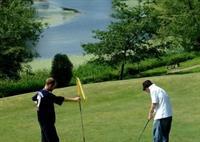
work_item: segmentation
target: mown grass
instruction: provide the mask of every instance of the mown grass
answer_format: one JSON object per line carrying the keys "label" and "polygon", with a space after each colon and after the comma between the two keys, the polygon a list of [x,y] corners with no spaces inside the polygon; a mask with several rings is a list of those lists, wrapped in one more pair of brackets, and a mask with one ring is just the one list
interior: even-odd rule
{"label": "mown grass", "polygon": [[[86,142],[136,142],[139,135],[146,121],[150,100],[149,96],[144,93],[141,88],[141,84],[146,78],[139,79],[135,79],[120,81],[115,81],[92,84],[84,85],[84,89],[88,99],[83,105],[84,109],[83,109],[86,138]],[[199,86],[200,82],[200,73],[194,74],[153,77],[147,79],[153,80],[157,84],[165,89],[169,94],[172,102],[174,114],[171,135],[171,142],[199,142],[200,137],[199,133],[200,127],[200,115],[199,111],[200,105],[200,99],[199,94],[200,90]],[[40,130],[37,121],[35,109],[35,105],[31,101],[31,97],[34,93],[0,99],[0,115],[1,113],[0,122],[0,132],[1,134],[0,141],[5,142],[36,142],[40,140]],[[61,142],[81,142],[81,130],[79,109],[77,103],[67,103],[62,106],[56,106],[57,117],[57,121],[56,125]],[[76,87],[68,87],[70,88],[57,89],[54,93],[58,95],[69,96],[74,96],[76,93]],[[145,132],[142,141],[147,142],[151,141],[151,129],[152,123],[150,123]]]}

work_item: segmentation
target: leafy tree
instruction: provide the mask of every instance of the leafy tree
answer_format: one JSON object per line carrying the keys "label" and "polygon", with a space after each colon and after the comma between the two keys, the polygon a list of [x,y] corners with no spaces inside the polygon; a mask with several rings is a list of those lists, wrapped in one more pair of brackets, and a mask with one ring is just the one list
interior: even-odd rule
{"label": "leafy tree", "polygon": [[70,82],[73,75],[72,73],[73,65],[69,59],[67,55],[61,54],[56,54],[54,57],[52,64],[51,75],[57,82],[57,87],[63,87],[68,86]]}
{"label": "leafy tree", "polygon": [[134,62],[138,63],[138,71],[139,69],[139,62],[147,58],[158,57],[166,53],[176,53],[188,51],[200,51],[200,33],[199,35],[200,27],[200,14],[200,0],[138,0],[138,5],[131,7],[126,5],[126,0],[113,0],[113,6],[115,10],[112,16],[115,18],[105,31],[99,31],[101,30],[94,31],[95,37],[98,42],[94,43],[83,44],[84,51],[88,54],[92,54],[96,56],[99,63],[106,62],[110,65],[117,66],[121,63],[120,75],[120,79],[124,78],[123,77],[124,67],[127,62]]}
{"label": "leafy tree", "polygon": [[200,1],[198,0],[156,0],[156,2],[153,7],[156,7],[155,11],[160,14],[160,18],[162,22],[162,26],[159,30],[159,36],[163,38],[163,40],[168,41],[166,40],[171,41],[172,45],[182,48],[187,51],[199,51],[200,49],[200,32],[199,34],[200,28],[200,22],[199,24],[200,18],[200,14],[199,16],[200,10]]}
{"label": "leafy tree", "polygon": [[21,63],[26,62],[30,60],[35,56],[37,55],[35,50],[33,47],[37,41],[42,30],[43,26],[41,23],[36,21],[35,18],[36,13],[34,8],[32,8],[32,0],[1,0],[0,3],[0,44],[0,77],[7,78],[19,78],[19,72],[21,69]]}
{"label": "leafy tree", "polygon": [[82,45],[84,50],[87,54],[92,54],[96,56],[99,62],[105,61],[114,66],[121,64],[120,75],[120,79],[124,79],[123,78],[124,67],[127,61],[130,61],[138,63],[142,60],[146,58],[158,56],[163,53],[164,50],[161,44],[152,46],[151,40],[155,37],[157,33],[157,29],[160,25],[159,19],[157,17],[156,13],[153,13],[151,8],[147,6],[137,6],[133,8],[129,8],[126,4],[121,2],[115,1],[114,5],[116,10],[113,16],[116,20],[115,22],[111,23],[108,27],[106,31],[102,31],[98,30],[94,32],[95,34],[94,38],[98,39],[100,41],[96,43],[90,43]]}

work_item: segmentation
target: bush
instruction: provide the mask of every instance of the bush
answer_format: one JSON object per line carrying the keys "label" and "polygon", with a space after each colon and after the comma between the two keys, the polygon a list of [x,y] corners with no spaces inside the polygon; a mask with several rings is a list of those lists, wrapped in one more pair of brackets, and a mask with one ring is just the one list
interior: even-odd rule
{"label": "bush", "polygon": [[179,65],[179,63],[189,60],[193,59],[194,57],[195,59],[195,55],[192,53],[184,53],[182,54],[177,54],[170,57],[169,58],[166,65],[168,66],[171,65],[177,65],[175,64]]}
{"label": "bush", "polygon": [[197,56],[193,53],[180,53],[180,54],[164,56],[164,57],[157,59],[156,58],[152,59],[147,59],[143,61],[142,60],[139,64],[139,68],[138,69],[138,64],[134,63],[133,64],[131,63],[127,64],[125,68],[125,75],[129,75],[133,76],[137,74],[140,74],[142,72],[156,68],[160,67],[164,66],[163,67],[171,65],[175,65],[188,60],[195,58]]}
{"label": "bush", "polygon": [[[82,81],[84,83],[100,82],[104,81],[113,80],[117,80],[119,78],[119,74],[117,70],[118,69],[115,69],[109,66],[105,65],[96,64],[92,63],[88,63],[83,65],[82,65],[78,67],[78,68],[74,70],[74,76],[75,76],[79,77]],[[75,83],[75,81],[72,82]]]}
{"label": "bush", "polygon": [[[51,71],[45,70],[36,72],[32,72],[31,68],[27,66],[24,68],[24,72],[21,75],[21,79],[18,81],[4,80],[0,81],[0,97],[3,97],[15,95],[23,93],[35,91],[42,88],[45,82],[46,78],[50,77],[49,76],[49,72]],[[167,74],[168,71],[166,67],[167,64],[177,59],[179,61],[185,61],[193,58],[196,56],[192,53],[183,53],[185,54],[172,55],[163,57],[160,59],[150,59],[140,62],[139,67],[139,71],[138,69],[138,65],[129,63],[130,64],[126,64],[125,69],[125,74],[124,76],[126,79],[134,77],[140,77],[149,76],[162,75]],[[113,80],[117,80],[119,79],[119,75],[120,73],[119,68],[115,68],[105,64],[99,64],[95,62],[89,62],[89,63],[82,65],[81,65],[77,68],[73,70],[74,76],[74,78],[72,78],[72,82],[68,85],[72,85],[76,84],[75,79],[76,76],[80,78],[83,84],[84,83],[91,83],[107,81]],[[199,72],[200,68],[195,68],[190,70],[179,72],[180,73]],[[63,73],[58,73],[63,77],[64,77]]]}
{"label": "bush", "polygon": [[140,73],[145,71],[148,70],[158,67],[167,65],[165,64],[168,62],[162,59],[148,59],[143,61],[142,60],[139,64],[139,67],[138,64],[132,64],[130,63],[126,65],[125,70],[125,75],[129,75],[133,76],[137,74],[141,74]]}
{"label": "bush", "polygon": [[0,97],[4,97],[11,96],[23,93],[32,92],[43,88],[46,78],[50,77],[49,76],[49,71],[45,70],[41,71],[38,71],[31,75],[23,74],[21,75],[21,79],[17,81],[15,80],[0,80]]}
{"label": "bush", "polygon": [[144,77],[155,76],[163,75],[167,74],[167,69],[164,67],[161,67],[157,68],[145,71],[141,73],[140,72],[140,77]]}
{"label": "bush", "polygon": [[57,54],[56,56],[55,54],[52,64],[51,76],[57,81],[57,87],[63,87],[68,86],[72,78],[72,72],[73,66],[71,62],[67,56],[68,55],[61,54]]}

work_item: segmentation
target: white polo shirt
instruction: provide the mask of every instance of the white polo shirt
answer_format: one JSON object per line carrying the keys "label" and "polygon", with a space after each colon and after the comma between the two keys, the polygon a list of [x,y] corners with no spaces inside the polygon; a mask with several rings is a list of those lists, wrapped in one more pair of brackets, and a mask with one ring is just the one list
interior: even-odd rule
{"label": "white polo shirt", "polygon": [[163,89],[159,87],[154,84],[153,84],[149,87],[150,91],[150,94],[152,103],[156,103],[157,105],[154,111],[155,113],[154,121],[155,120],[165,118],[172,116],[172,109],[169,97],[167,93]]}

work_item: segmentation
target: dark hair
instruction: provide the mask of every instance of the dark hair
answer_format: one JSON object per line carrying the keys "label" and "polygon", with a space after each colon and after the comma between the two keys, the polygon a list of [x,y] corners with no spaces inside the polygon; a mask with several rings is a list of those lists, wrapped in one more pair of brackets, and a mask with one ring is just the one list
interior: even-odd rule
{"label": "dark hair", "polygon": [[149,80],[147,80],[143,82],[143,90],[146,90],[146,88],[150,87],[153,83]]}
{"label": "dark hair", "polygon": [[50,84],[54,86],[55,84],[56,86],[56,80],[54,78],[50,77],[51,78],[47,78],[46,81],[46,85],[50,85]]}

